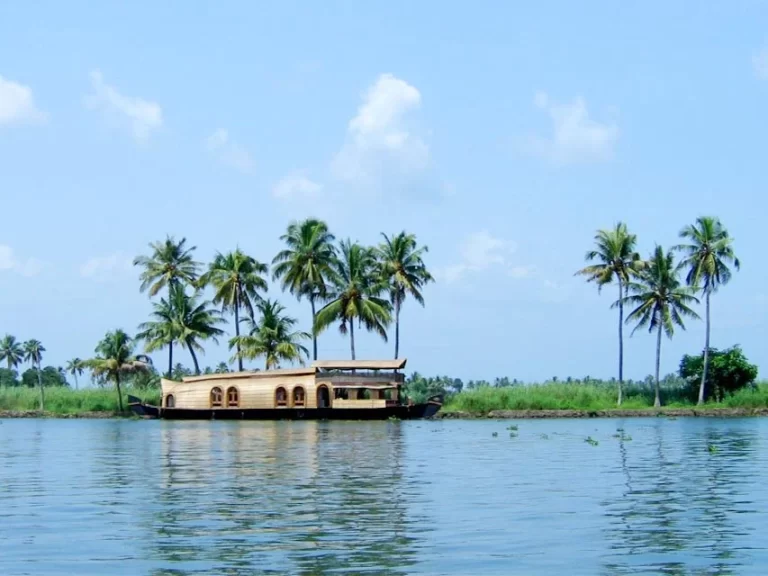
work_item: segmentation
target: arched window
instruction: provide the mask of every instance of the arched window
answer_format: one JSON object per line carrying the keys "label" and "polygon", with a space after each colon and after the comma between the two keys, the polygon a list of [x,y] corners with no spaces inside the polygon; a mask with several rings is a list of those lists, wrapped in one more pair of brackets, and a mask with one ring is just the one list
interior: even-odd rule
{"label": "arched window", "polygon": [[300,386],[296,386],[293,390],[293,407],[303,407],[305,403],[305,392],[304,388]]}
{"label": "arched window", "polygon": [[211,390],[210,399],[211,403],[211,407],[221,407],[222,405],[223,396],[221,388],[215,387]]}
{"label": "arched window", "polygon": [[227,390],[227,407],[238,407],[239,403],[239,394],[237,388],[233,387],[229,387]]}
{"label": "arched window", "polygon": [[283,406],[287,406],[287,393],[285,387],[277,387],[275,394],[275,398],[276,406],[280,407]]}
{"label": "arched window", "polygon": [[174,394],[168,394],[166,397],[166,408],[174,408],[175,406],[175,399],[173,395]]}

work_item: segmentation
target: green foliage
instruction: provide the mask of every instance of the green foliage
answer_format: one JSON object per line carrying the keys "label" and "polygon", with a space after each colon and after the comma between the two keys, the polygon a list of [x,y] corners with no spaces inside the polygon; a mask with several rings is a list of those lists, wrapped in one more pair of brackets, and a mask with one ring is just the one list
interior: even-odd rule
{"label": "green foliage", "polygon": [[[52,366],[47,366],[40,371],[40,375],[43,386],[47,387],[54,386],[68,386],[65,376],[60,370]],[[21,379],[21,385],[32,388],[38,385],[38,380],[37,369],[29,368],[23,372]]]}
{"label": "green foliage", "polygon": [[[705,385],[705,400],[715,399],[719,401],[741,389],[754,384],[758,374],[758,367],[748,362],[739,346],[735,346],[722,351],[713,348],[709,349],[709,365]],[[685,355],[681,360],[679,370],[680,377],[686,380],[693,400],[697,397],[704,366],[704,353],[695,356]]]}
{"label": "green foliage", "polygon": [[0,387],[13,387],[21,385],[18,379],[18,374],[16,370],[11,370],[7,368],[0,368]]}
{"label": "green foliage", "polygon": [[148,289],[150,298],[154,296],[164,288],[176,285],[195,284],[198,278],[198,270],[201,264],[193,260],[192,254],[197,247],[185,248],[186,237],[177,242],[172,236],[167,236],[164,242],[154,242],[149,244],[152,251],[150,256],[139,256],[135,258],[133,264],[142,268],[140,289],[143,293]]}
{"label": "green foliage", "polygon": [[406,378],[402,392],[405,401],[410,400],[416,403],[421,403],[427,400],[430,396],[441,395],[448,397],[453,393],[460,392],[463,388],[463,382],[459,379],[454,379],[447,376],[433,377],[428,378],[423,376],[416,371]]}
{"label": "green foliage", "polygon": [[1,341],[0,339],[0,362],[6,362],[7,370],[15,370],[24,359],[24,350],[22,344],[17,341],[15,337],[7,333]]}
{"label": "green foliage", "polygon": [[[110,412],[117,413],[119,408],[117,398],[111,390],[92,388],[76,390],[63,386],[54,386],[46,390],[46,412],[53,414],[80,414],[90,412]],[[32,388],[22,387],[0,389],[0,410],[15,411],[30,411],[38,409],[38,398],[37,391]],[[138,396],[148,403],[159,404],[161,395],[158,389],[143,390],[132,388],[127,388],[124,393]]]}

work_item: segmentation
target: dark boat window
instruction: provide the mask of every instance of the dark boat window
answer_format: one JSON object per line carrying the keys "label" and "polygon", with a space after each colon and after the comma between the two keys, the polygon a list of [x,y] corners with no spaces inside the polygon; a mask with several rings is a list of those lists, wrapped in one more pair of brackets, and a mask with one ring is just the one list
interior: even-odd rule
{"label": "dark boat window", "polygon": [[305,391],[303,387],[298,386],[293,389],[293,406],[304,406],[305,402]]}
{"label": "dark boat window", "polygon": [[279,387],[276,389],[275,398],[276,406],[287,406],[287,393],[285,387]]}
{"label": "dark boat window", "polygon": [[210,399],[212,407],[222,407],[222,402],[223,396],[221,388],[215,386],[211,391]]}
{"label": "dark boat window", "polygon": [[175,406],[175,400],[173,395],[169,393],[166,397],[166,407],[169,408],[174,408]]}
{"label": "dark boat window", "polygon": [[372,398],[372,395],[370,390],[366,389],[362,389],[358,394],[358,399],[363,399],[368,400]]}
{"label": "dark boat window", "polygon": [[237,388],[233,387],[229,387],[227,391],[227,407],[238,407],[239,403],[239,396]]}
{"label": "dark boat window", "polygon": [[334,398],[337,399],[342,399],[346,400],[349,396],[348,391],[346,388],[334,388]]}

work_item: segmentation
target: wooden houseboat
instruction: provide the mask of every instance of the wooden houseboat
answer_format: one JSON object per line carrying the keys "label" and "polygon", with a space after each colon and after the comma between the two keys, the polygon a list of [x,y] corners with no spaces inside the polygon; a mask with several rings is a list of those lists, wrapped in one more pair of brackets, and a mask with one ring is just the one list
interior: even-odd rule
{"label": "wooden houseboat", "polygon": [[405,375],[399,371],[405,367],[406,359],[397,360],[317,361],[308,367],[214,374],[187,377],[180,381],[161,379],[162,406],[147,405],[135,397],[129,395],[129,405],[134,413],[142,416],[169,419],[240,419],[263,420],[290,419],[339,419],[352,420],[397,418],[402,419],[428,418],[436,414],[442,405],[443,398],[435,395],[419,405],[403,401],[401,391]]}

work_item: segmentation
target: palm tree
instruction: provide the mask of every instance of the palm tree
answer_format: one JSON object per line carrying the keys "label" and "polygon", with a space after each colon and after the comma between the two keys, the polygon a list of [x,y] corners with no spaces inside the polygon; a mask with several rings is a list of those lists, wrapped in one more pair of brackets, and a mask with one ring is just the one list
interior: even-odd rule
{"label": "palm tree", "polygon": [[214,371],[214,372],[218,374],[223,373],[227,373],[229,372],[229,368],[227,364],[228,363],[221,361],[216,367]]}
{"label": "palm tree", "polygon": [[328,291],[328,285],[335,275],[336,250],[333,243],[335,238],[329,231],[326,223],[318,219],[310,218],[300,222],[292,222],[281,239],[287,244],[287,248],[278,253],[273,260],[273,279],[281,279],[282,290],[287,290],[300,301],[302,297],[307,297],[311,305],[312,319],[313,359],[317,361],[317,333],[315,329],[317,300],[326,298]]}
{"label": "palm tree", "polygon": [[627,294],[626,290],[632,276],[639,272],[644,264],[635,249],[637,240],[636,235],[630,234],[625,223],[619,221],[613,229],[597,231],[594,237],[596,248],[587,252],[585,260],[598,262],[580,270],[575,274],[587,277],[587,282],[596,282],[599,293],[604,285],[609,284],[615,280],[618,286],[619,300],[619,323],[618,327],[619,347],[619,367],[617,405],[621,405],[622,401],[623,367],[623,334],[624,318],[623,299]]}
{"label": "palm tree", "polygon": [[630,304],[637,307],[627,316],[627,322],[633,321],[637,323],[632,332],[648,325],[649,333],[657,330],[656,362],[655,371],[655,407],[660,407],[659,379],[662,331],[671,339],[676,325],[685,329],[683,317],[698,318],[696,313],[688,305],[699,302],[691,289],[681,285],[675,265],[672,251],[665,253],[662,247],[657,246],[646,266],[640,274],[638,281],[629,282],[628,289],[631,294],[620,299],[613,305]]}
{"label": "palm tree", "polygon": [[421,256],[429,250],[427,246],[417,247],[416,237],[412,234],[407,234],[403,231],[391,238],[382,232],[384,241],[376,250],[376,255],[379,261],[380,271],[384,280],[388,286],[390,302],[394,308],[395,316],[395,359],[398,359],[399,345],[399,321],[401,309],[406,296],[410,294],[417,302],[424,306],[424,301],[421,291],[423,286],[434,279],[427,269]]}
{"label": "palm tree", "polygon": [[717,217],[699,217],[693,225],[686,226],[679,234],[690,243],[675,246],[675,249],[683,253],[683,258],[679,265],[680,269],[687,268],[686,284],[702,291],[705,298],[705,343],[702,376],[698,397],[698,405],[704,404],[705,384],[708,370],[710,341],[710,295],[731,279],[730,264],[737,270],[741,267],[732,247],[732,239]]}
{"label": "palm tree", "polygon": [[148,289],[150,298],[155,296],[162,288],[181,283],[194,284],[198,277],[198,269],[200,264],[193,259],[192,254],[196,247],[185,248],[186,237],[177,242],[172,236],[168,236],[164,242],[154,242],[149,245],[152,250],[151,256],[137,256],[133,262],[134,266],[140,266],[143,270],[140,275],[141,285],[139,289],[143,292]]}
{"label": "palm tree", "polygon": [[375,331],[387,342],[386,326],[391,322],[391,304],[379,295],[387,288],[376,272],[376,259],[373,249],[345,240],[340,243],[341,258],[335,262],[334,286],[330,289],[327,296],[330,301],[316,314],[315,331],[320,332],[336,321],[340,321],[339,330],[344,335],[349,330],[352,360],[355,360],[354,321],[371,331]]}
{"label": "palm tree", "polygon": [[120,385],[122,376],[141,371],[149,371],[151,364],[151,359],[146,355],[134,353],[135,343],[123,330],[119,329],[107,333],[105,337],[97,346],[95,350],[97,356],[82,363],[90,368],[95,377],[114,381],[117,390],[119,411],[123,412],[123,405]]}
{"label": "palm tree", "polygon": [[[259,291],[267,291],[268,287],[266,281],[262,275],[267,273],[268,269],[267,265],[259,262],[236,248],[235,252],[230,252],[225,255],[217,253],[207,272],[200,279],[200,286],[212,285],[215,289],[214,304],[220,304],[223,311],[232,311],[234,315],[236,336],[240,337],[240,324],[239,312],[242,308],[252,317],[253,313],[253,303],[262,300]],[[242,358],[238,356],[238,369],[243,372]]]}
{"label": "palm tree", "polygon": [[79,358],[75,358],[67,362],[66,370],[69,374],[73,375],[77,389],[79,388],[78,383],[78,375],[82,375],[84,371],[83,366],[83,361]]}
{"label": "palm tree", "polygon": [[136,340],[143,340],[145,344],[145,352],[150,353],[168,346],[168,366],[167,377],[171,378],[173,367],[173,345],[180,337],[180,332],[176,323],[176,311],[172,297],[180,288],[172,288],[169,298],[161,298],[159,303],[153,303],[152,321],[141,323],[138,327],[139,332],[136,336]]}
{"label": "palm tree", "polygon": [[195,374],[200,374],[199,364],[195,351],[204,352],[203,348],[199,341],[209,339],[218,344],[217,336],[223,335],[224,331],[215,325],[225,322],[218,310],[210,307],[211,303],[206,300],[200,300],[197,294],[187,295],[183,286],[177,285],[172,290],[170,296],[173,313],[172,331],[181,345],[189,350],[194,364]]}
{"label": "palm tree", "polygon": [[248,335],[237,336],[230,340],[230,348],[236,347],[237,351],[234,358],[241,360],[242,358],[251,359],[261,356],[265,356],[265,369],[278,368],[281,361],[297,361],[303,365],[303,357],[309,357],[309,351],[300,342],[311,337],[309,333],[292,330],[297,320],[284,314],[285,308],[276,301],[267,299],[257,302],[257,308],[260,316],[258,321],[248,318],[251,328]]}
{"label": "palm tree", "polygon": [[25,342],[23,346],[24,352],[24,359],[32,364],[36,369],[38,382],[40,393],[40,412],[44,411],[44,389],[41,374],[41,367],[42,353],[46,351],[40,341],[32,339]]}
{"label": "palm tree", "polygon": [[24,350],[21,344],[17,341],[15,337],[7,333],[0,342],[0,362],[6,362],[9,371],[13,371],[24,359]]}

